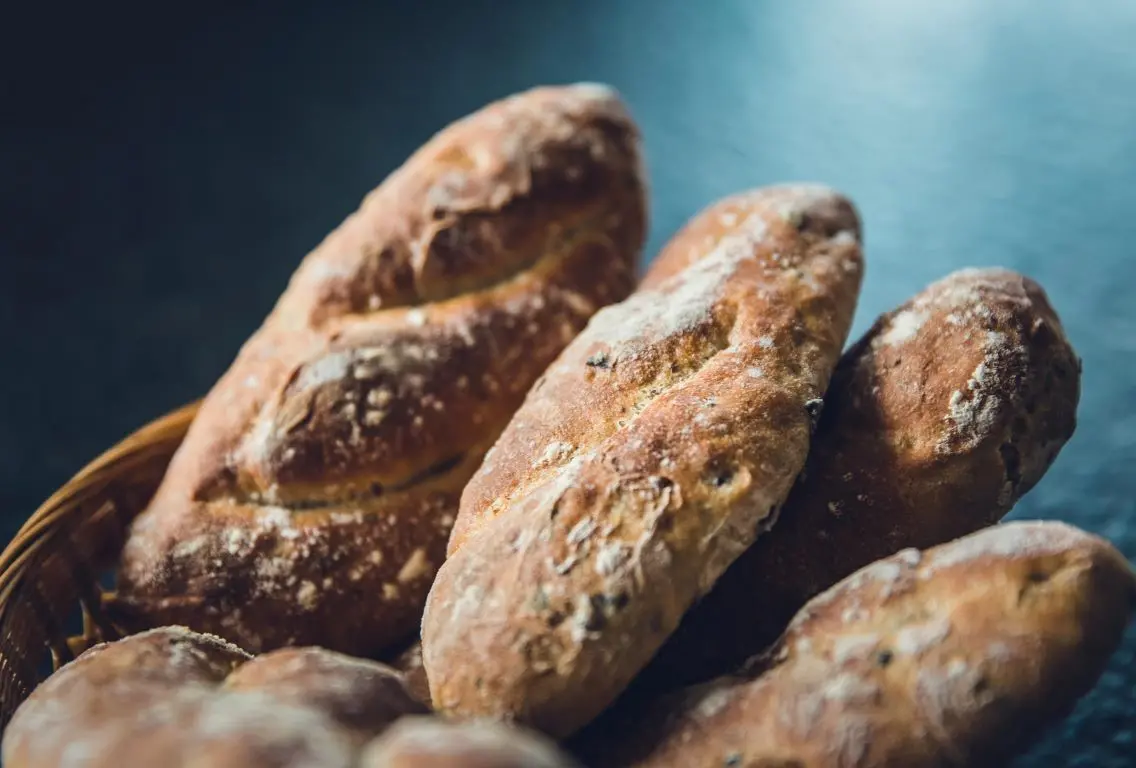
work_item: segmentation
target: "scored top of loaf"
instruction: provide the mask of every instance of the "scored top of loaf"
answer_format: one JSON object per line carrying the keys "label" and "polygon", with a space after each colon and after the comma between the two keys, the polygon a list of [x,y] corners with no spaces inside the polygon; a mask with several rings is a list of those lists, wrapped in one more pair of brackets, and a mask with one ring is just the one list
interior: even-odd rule
{"label": "scored top of loaf", "polygon": [[[493,104],[442,130],[362,202],[361,207],[307,256],[273,311],[204,401],[149,508],[134,522],[123,558],[115,614],[133,627],[176,622],[224,633],[256,651],[291,644],[316,644],[366,655],[400,641],[412,631],[454,517],[461,488],[538,375],[599,307],[621,299],[630,291],[645,229],[646,209],[638,131],[613,90],[585,85],[533,89]],[[367,611],[343,610],[362,599]]]}
{"label": "scored top of loaf", "polygon": [[[560,327],[571,328],[600,304],[622,297],[643,232],[642,172],[637,130],[613,90],[586,86],[536,89],[500,101],[443,129],[371,193],[357,210],[306,257],[271,314],[206,401],[169,473],[200,499],[224,497],[292,503],[334,495],[349,496],[377,482],[394,488],[455,457],[481,437],[456,413],[491,423],[494,392],[530,378],[509,371],[524,364],[527,343],[501,344],[497,339]],[[511,356],[485,364],[486,351],[500,348]]]}
{"label": "scored top of loaf", "polygon": [[[697,372],[710,357],[732,344],[727,331],[736,322],[734,301],[725,300],[733,273],[747,260],[768,261],[771,269],[789,269],[807,253],[786,234],[799,229],[809,237],[827,238],[847,255],[842,268],[858,275],[862,267],[858,251],[859,216],[849,201],[823,186],[806,184],[759,189],[722,200],[692,219],[655,260],[638,291],[621,304],[601,310],[530,391],[524,403],[464,491],[449,549],[453,553],[474,529],[519,497],[585,453],[587,448],[608,435],[611,420],[621,424],[641,411],[656,395]],[[800,333],[760,334],[760,328],[743,328],[764,348],[798,343]],[[812,316],[807,308],[801,315],[816,328],[822,327],[828,313],[819,309]],[[755,366],[744,373],[756,382],[764,372]]]}
{"label": "scored top of loaf", "polygon": [[634,676],[690,606],[773,520],[804,460],[820,401],[851,321],[862,270],[853,206],[833,190],[785,187],[735,196],[701,213],[696,224],[677,236],[660,259],[697,250],[700,255],[667,280],[597,314],[538,381],[465,491],[446,560],[435,579],[422,623],[423,656],[436,708],[517,718],[562,736],[595,716]]}

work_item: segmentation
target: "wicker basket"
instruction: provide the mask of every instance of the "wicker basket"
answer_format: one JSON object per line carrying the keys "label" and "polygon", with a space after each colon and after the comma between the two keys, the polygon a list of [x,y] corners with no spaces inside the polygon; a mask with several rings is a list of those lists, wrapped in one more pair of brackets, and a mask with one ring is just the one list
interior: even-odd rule
{"label": "wicker basket", "polygon": [[44,677],[95,643],[122,636],[104,609],[110,594],[104,585],[123,547],[127,526],[150,500],[199,407],[195,402],[146,425],[87,465],[32,514],[0,556],[0,729],[6,726],[14,711]]}

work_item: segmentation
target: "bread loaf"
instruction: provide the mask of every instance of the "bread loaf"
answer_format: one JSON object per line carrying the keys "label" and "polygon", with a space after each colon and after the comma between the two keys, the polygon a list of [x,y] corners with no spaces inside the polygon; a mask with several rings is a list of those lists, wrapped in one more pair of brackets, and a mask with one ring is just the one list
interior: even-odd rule
{"label": "bread loaf", "polygon": [[35,768],[71,768],[79,764],[86,768],[149,768],[173,766],[220,768],[356,768],[359,748],[350,733],[338,727],[329,717],[310,707],[283,702],[263,692],[202,691],[182,688],[146,710],[136,710],[126,701],[122,706],[132,715],[107,722],[98,732],[84,734],[96,748],[80,763],[37,764]]}
{"label": "bread loaf", "polygon": [[434,706],[453,715],[514,718],[556,735],[566,735],[591,719],[623,689],[674,629],[684,611],[770,523],[804,462],[820,400],[848,331],[862,272],[856,213],[849,202],[827,188],[799,186],[764,189],[728,199],[706,210],[672,240],[660,258],[689,260],[668,279],[597,315],[535,386],[464,493],[449,552],[431,591],[423,621],[423,656]]}
{"label": "bread loaf", "polygon": [[260,656],[237,669],[224,681],[224,689],[232,691],[258,691],[275,701],[309,707],[327,716],[362,741],[368,740],[383,731],[389,724],[406,715],[428,713],[428,708],[411,694],[402,675],[385,665],[317,648],[280,649]]}
{"label": "bread loaf", "polygon": [[663,690],[728,673],[773,642],[807,600],[861,567],[907,547],[925,548],[955,539],[997,521],[1038,482],[1074,430],[1079,391],[1079,361],[1040,285],[1018,274],[1000,269],[963,270],[936,282],[897,309],[880,317],[866,335],[846,352],[834,373],[807,463],[774,528],[730,567],[711,592],[684,617],[683,623],[636,682],[637,690]]}
{"label": "bread loaf", "polygon": [[[168,700],[175,690],[185,690],[187,698],[206,695],[239,665],[251,658],[246,652],[217,637],[193,633],[182,627],[165,627],[137,635],[126,641],[99,644],[88,650],[39,685],[16,711],[3,736],[2,764],[11,768],[24,766],[42,768],[80,764],[110,767],[114,749],[104,747],[110,722],[123,719],[124,707],[132,714],[144,712]],[[133,726],[114,729],[116,738],[127,738],[121,731],[133,732]],[[93,762],[80,763],[80,757]]]}
{"label": "bread loaf", "polygon": [[1067,713],[1077,699],[1092,687],[1118,644],[1136,603],[1136,576],[1121,554],[1105,541],[1058,522],[1025,522],[1002,524],[922,553],[911,548],[867,567],[811,601],[797,616],[774,650],[738,676],[721,678],[667,698],[627,721],[623,745],[604,744],[593,757],[594,766],[715,766],[798,766],[804,768],[835,766],[999,766],[1042,734],[1042,727]]}
{"label": "bread loaf", "polygon": [[238,766],[253,768],[354,765],[360,749],[399,717],[427,713],[428,709],[409,694],[401,675],[387,666],[315,648],[284,649],[251,659],[248,654],[220,639],[169,626],[92,648],[48,679],[21,705],[4,736],[4,765],[42,768],[181,765]]}
{"label": "bread loaf", "polygon": [[449,723],[438,718],[410,717],[399,721],[364,751],[359,768],[577,768],[573,760],[558,751],[554,744],[537,735],[501,725],[487,722]]}
{"label": "bread loaf", "polygon": [[536,378],[599,307],[629,293],[646,222],[636,128],[614,92],[600,85],[536,89],[498,102],[444,129],[369,195],[360,208],[308,255],[273,311],[206,399],[153,501],[133,525],[121,564],[115,619],[130,629],[177,622],[222,635],[255,652],[290,645],[315,645],[368,657],[414,633],[433,573],[442,559],[462,488]]}

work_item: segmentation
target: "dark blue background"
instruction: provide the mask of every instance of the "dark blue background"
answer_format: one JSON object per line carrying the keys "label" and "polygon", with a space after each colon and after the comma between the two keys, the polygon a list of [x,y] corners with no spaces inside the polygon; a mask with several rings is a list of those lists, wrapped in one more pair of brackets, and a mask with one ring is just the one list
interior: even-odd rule
{"label": "dark blue background", "polygon": [[[720,195],[759,184],[802,179],[829,182],[855,196],[866,222],[869,270],[856,328],[944,273],[968,265],[1002,265],[1028,272],[1046,286],[1085,362],[1080,428],[1046,479],[1019,507],[1016,516],[1061,517],[1108,536],[1136,560],[1136,412],[1136,311],[1132,310],[1136,247],[1136,3],[1131,0],[949,0],[622,2],[517,2],[245,3],[240,11],[199,3],[179,19],[167,10],[115,14],[43,4],[0,19],[0,201],[0,507],[6,534],[86,460],[146,420],[205,392],[270,307],[302,256],[433,130],[486,102],[533,84],[583,79],[613,82],[625,95],[645,132],[653,192],[652,253],[695,210]],[[1023,765],[1136,765],[1136,629],[1097,690]]]}

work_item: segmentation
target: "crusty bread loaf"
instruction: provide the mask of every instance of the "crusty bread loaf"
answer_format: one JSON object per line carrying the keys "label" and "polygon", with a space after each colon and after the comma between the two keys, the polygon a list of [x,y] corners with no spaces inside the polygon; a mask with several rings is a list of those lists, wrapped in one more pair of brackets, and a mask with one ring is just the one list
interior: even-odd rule
{"label": "crusty bread loaf", "polygon": [[406,715],[427,713],[429,709],[410,692],[402,675],[385,665],[313,647],[277,650],[258,657],[240,667],[225,679],[224,689],[241,691],[259,691],[275,701],[305,706],[319,711],[363,740],[372,738],[397,719]]}
{"label": "crusty bread loaf", "polygon": [[1037,737],[1046,724],[1063,715],[1094,684],[1120,639],[1136,603],[1136,576],[1121,554],[1107,542],[1058,522],[1014,522],[1000,525],[921,553],[911,548],[868,566],[810,602],[796,617],[777,646],[739,676],[722,678],[667,697],[627,721],[622,745],[599,745],[591,763],[598,766],[797,766],[804,768],[835,766],[998,766]]}
{"label": "crusty bread loaf", "polygon": [[256,652],[288,645],[316,645],[368,657],[414,632],[434,570],[441,561],[462,488],[535,379],[598,308],[629,293],[646,221],[637,131],[615,93],[599,85],[536,89],[489,106],[440,132],[363,201],[362,206],[306,258],[276,307],[205,401],[149,508],[135,521],[123,556],[114,618],[130,629],[177,622],[225,636]]}
{"label": "crusty bread loaf", "polygon": [[1000,269],[963,270],[936,282],[897,309],[886,314],[843,357],[834,374],[806,468],[780,514],[777,525],[730,567],[711,592],[684,617],[683,623],[636,682],[637,691],[668,689],[728,673],[773,642],[808,599],[865,565],[907,547],[927,548],[962,536],[999,520],[1041,477],[1074,430],[1079,391],[1079,361],[1041,287],[1021,275]]}
{"label": "crusty bread loaf", "polygon": [[[22,766],[63,766],[85,754],[114,754],[100,751],[106,723],[121,718],[125,706],[133,712],[145,711],[168,699],[174,690],[185,689],[187,698],[205,694],[222,681],[234,668],[251,658],[246,652],[216,637],[194,633],[182,627],[165,627],[134,636],[128,640],[93,646],[37,687],[17,710],[4,733],[2,763],[10,768]],[[91,765],[110,765],[96,762]]]}
{"label": "crusty bread loaf", "polygon": [[118,714],[127,700],[142,708],[167,696],[171,689],[183,687],[208,689],[218,684],[236,667],[251,658],[245,651],[219,638],[191,632],[183,627],[166,627],[135,635],[127,641],[104,643],[92,647],[39,685],[16,711],[4,735],[3,763],[46,764],[52,762],[43,755],[55,754],[61,748],[60,737],[87,722],[96,722]]}
{"label": "crusty bread loaf", "polygon": [[401,675],[387,666],[316,648],[283,649],[251,660],[248,654],[216,637],[195,633],[181,627],[166,627],[94,647],[47,679],[16,712],[3,741],[4,765],[43,768],[201,765],[257,768],[354,765],[360,749],[399,717],[426,713],[428,709],[409,694]]}
{"label": "crusty bread loaf", "polygon": [[660,259],[691,258],[673,277],[599,313],[538,382],[463,495],[462,508],[446,560],[431,591],[423,621],[423,655],[434,706],[450,714],[514,718],[556,735],[566,735],[592,718],[621,691],[674,629],[683,613],[772,520],[803,464],[823,392],[848,331],[862,272],[857,215],[849,202],[825,187],[774,187],[731,198],[708,208],[670,242]]}
{"label": "crusty bread loaf", "polygon": [[132,717],[121,717],[106,724],[100,732],[85,734],[95,746],[91,761],[39,765],[35,768],[143,768],[168,767],[249,768],[355,768],[359,749],[356,741],[324,714],[310,707],[280,701],[263,692],[196,691],[182,688],[148,709],[135,711]]}
{"label": "crusty bread loaf", "polygon": [[575,762],[539,735],[488,722],[451,723],[437,718],[411,717],[399,721],[364,751],[359,768],[575,768]]}

